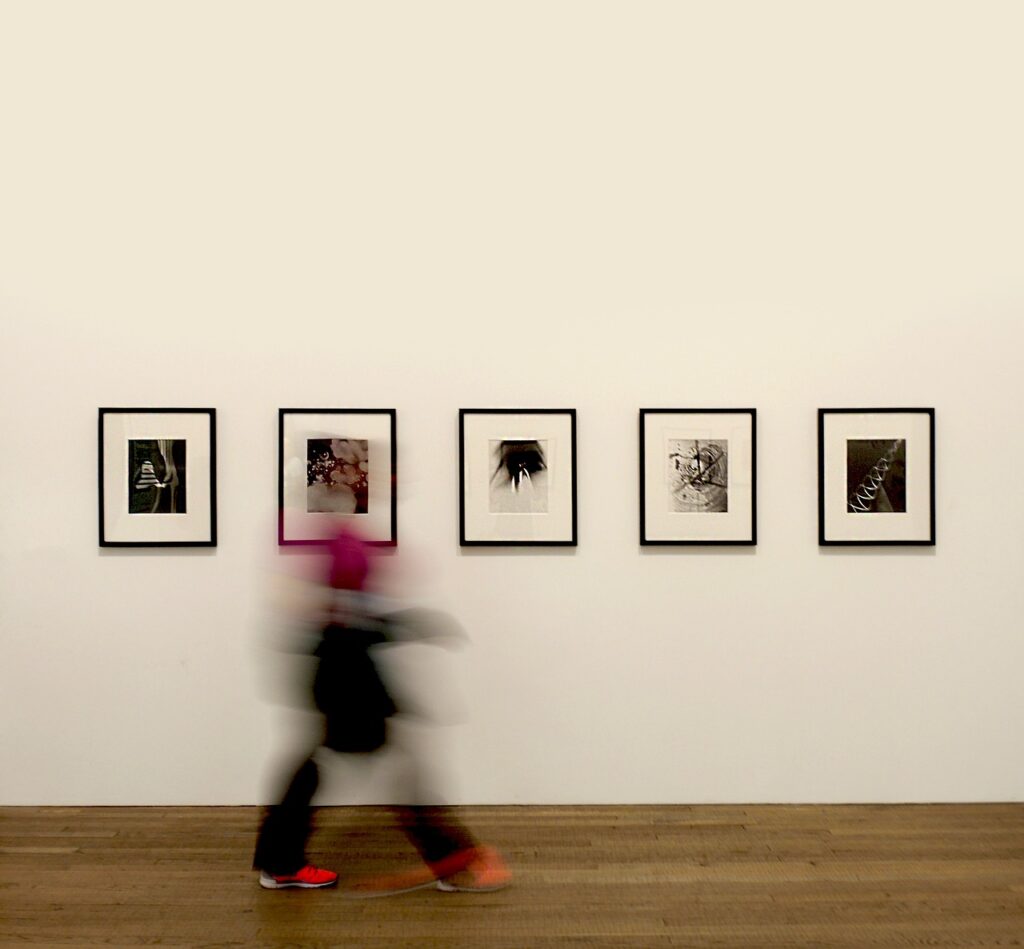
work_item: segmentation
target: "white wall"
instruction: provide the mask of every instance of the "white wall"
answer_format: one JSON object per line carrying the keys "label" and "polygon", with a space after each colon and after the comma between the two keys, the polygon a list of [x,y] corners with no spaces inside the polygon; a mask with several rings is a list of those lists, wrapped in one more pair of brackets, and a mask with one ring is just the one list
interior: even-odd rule
{"label": "white wall", "polygon": [[[399,411],[400,564],[419,572],[412,593],[460,618],[474,641],[446,667],[471,713],[447,732],[453,797],[468,802],[873,801],[1020,799],[1023,642],[1020,631],[1023,518],[1019,357],[1024,280],[1021,6],[1015,3],[144,4],[8,3],[0,8],[0,299],[2,318],[0,803],[250,803],[264,796],[278,713],[263,700],[260,641],[273,631],[267,580],[296,563],[274,546],[278,406],[385,406]],[[213,551],[99,550],[96,533],[96,410],[99,405],[214,406],[218,409],[220,545]],[[576,406],[579,414],[579,548],[572,551],[468,551],[457,547],[457,408],[489,406]],[[636,417],[639,406],[752,406],[759,410],[759,545],[753,550],[641,550],[637,543]],[[923,404],[937,408],[938,547],[822,551],[816,544],[816,407]],[[340,783],[324,799],[350,800]]]}

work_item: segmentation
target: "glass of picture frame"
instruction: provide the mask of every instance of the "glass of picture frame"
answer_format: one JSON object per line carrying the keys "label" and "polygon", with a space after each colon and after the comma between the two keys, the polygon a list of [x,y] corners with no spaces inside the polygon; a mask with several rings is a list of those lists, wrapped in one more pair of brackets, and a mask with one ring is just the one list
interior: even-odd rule
{"label": "glass of picture frame", "polygon": [[576,477],[576,409],[501,409],[459,409],[459,434],[460,546],[575,546],[577,542]]}
{"label": "glass of picture frame", "polygon": [[934,408],[824,408],[818,410],[818,455],[819,545],[935,545],[935,417]]}
{"label": "glass of picture frame", "polygon": [[730,409],[726,408],[699,409],[648,408],[639,410],[640,514],[640,545],[756,545],[756,410],[751,408]]}
{"label": "glass of picture frame", "polygon": [[125,408],[105,407],[99,409],[98,430],[99,545],[103,547],[162,547],[217,546],[216,492],[216,416],[213,408]]}
{"label": "glass of picture frame", "polygon": [[278,544],[283,546],[326,543],[345,524],[354,529],[369,543],[390,547],[397,543],[396,438],[396,411],[392,409],[336,408],[283,408],[279,410]]}

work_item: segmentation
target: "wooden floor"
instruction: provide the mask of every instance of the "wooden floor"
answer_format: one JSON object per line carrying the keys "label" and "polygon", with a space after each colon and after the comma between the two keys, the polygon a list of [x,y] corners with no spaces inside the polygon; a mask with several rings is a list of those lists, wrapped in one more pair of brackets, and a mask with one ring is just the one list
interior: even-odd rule
{"label": "wooden floor", "polygon": [[253,808],[0,808],[0,946],[234,946],[467,947],[630,946],[729,947],[1024,946],[1024,805],[936,806],[781,806],[477,807],[459,809],[466,822],[482,839],[501,847],[516,875],[512,888],[492,894],[450,894],[427,890],[377,900],[352,900],[343,891],[346,878],[414,864],[414,858],[385,811],[373,808],[335,808],[320,810],[310,856],[342,873],[342,888],[322,891],[263,891],[249,867],[257,813]]}

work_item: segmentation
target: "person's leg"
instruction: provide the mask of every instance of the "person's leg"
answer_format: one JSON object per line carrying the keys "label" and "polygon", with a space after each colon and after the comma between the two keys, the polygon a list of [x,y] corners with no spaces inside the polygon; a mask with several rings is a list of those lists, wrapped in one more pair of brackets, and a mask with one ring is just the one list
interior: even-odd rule
{"label": "person's leg", "polygon": [[458,818],[453,809],[440,803],[440,797],[426,784],[429,771],[414,753],[407,757],[406,783],[411,793],[411,802],[397,808],[399,819],[405,832],[422,857],[438,888],[449,891],[487,891],[503,888],[511,881],[511,876],[499,853],[492,847],[481,846]]}
{"label": "person's leg", "polygon": [[396,808],[402,827],[424,860],[423,867],[357,881],[352,888],[353,895],[372,896],[391,895],[430,886],[448,892],[485,892],[503,888],[511,882],[511,876],[500,854],[492,847],[480,846],[448,807],[433,806],[408,806]]}
{"label": "person's leg", "polygon": [[439,886],[439,881],[467,870],[478,857],[479,851],[472,837],[447,808],[436,805],[428,806],[401,805],[392,808],[401,827],[418,851],[424,862],[420,867],[358,879],[351,884],[350,891],[352,895],[368,897],[392,895],[422,888]]}
{"label": "person's leg", "polygon": [[396,767],[398,804],[393,809],[400,826],[426,863],[433,865],[457,853],[473,850],[477,843],[469,831],[461,824],[450,807],[446,806],[444,796],[438,789],[441,779],[434,764],[424,756],[424,746],[392,741],[391,751]]}
{"label": "person's leg", "polygon": [[352,887],[352,894],[364,896],[385,896],[425,887],[434,887],[445,890],[481,891],[498,889],[508,885],[511,877],[500,856],[493,848],[479,846],[471,833],[458,819],[452,809],[440,803],[438,795],[428,790],[425,781],[426,769],[410,749],[394,748],[399,757],[402,782],[401,796],[404,803],[393,808],[401,827],[417,850],[425,864],[421,867],[357,881]]}
{"label": "person's leg", "polygon": [[426,805],[396,807],[398,818],[403,829],[426,863],[432,866],[438,865],[454,855],[470,851],[478,845],[469,830],[457,819],[452,810],[446,806]]}
{"label": "person's leg", "polygon": [[254,868],[263,870],[274,876],[294,874],[306,865],[305,846],[310,830],[311,801],[319,782],[318,768],[310,757],[302,763],[292,778],[280,803],[268,808],[259,833],[254,859]]}

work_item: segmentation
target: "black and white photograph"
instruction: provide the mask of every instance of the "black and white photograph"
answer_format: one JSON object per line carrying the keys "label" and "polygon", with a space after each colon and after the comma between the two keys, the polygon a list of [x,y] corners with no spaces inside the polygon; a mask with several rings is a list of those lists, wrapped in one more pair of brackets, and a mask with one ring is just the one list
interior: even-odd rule
{"label": "black and white photograph", "polygon": [[357,532],[370,544],[391,546],[397,542],[396,445],[396,413],[394,409],[330,408],[279,409],[278,543],[282,545],[323,544],[344,525]]}
{"label": "black and white photograph", "polygon": [[935,507],[934,408],[831,408],[818,410],[818,457],[819,545],[935,545]]}
{"label": "black and white photograph", "polygon": [[99,413],[99,542],[101,546],[215,546],[216,540],[215,410],[211,409],[164,408],[100,408]]}
{"label": "black and white photograph", "polygon": [[129,464],[128,468],[129,514],[187,514],[186,463],[186,439],[131,439],[129,443]]}
{"label": "black and white photograph", "polygon": [[726,513],[728,509],[728,439],[693,440],[687,439],[669,439],[667,445],[668,449],[670,509],[674,512],[701,513]]}
{"label": "black and white photograph", "polygon": [[527,439],[508,439],[491,441],[491,449],[494,471],[490,481],[489,509],[491,513],[529,514],[536,513],[548,513],[548,488],[547,467],[545,459],[547,449],[545,440]]}
{"label": "black and white photograph", "polygon": [[849,513],[904,513],[906,509],[906,439],[847,439],[847,480]]}
{"label": "black and white photograph", "polygon": [[640,410],[639,450],[640,466],[640,541],[642,545],[751,545],[756,543],[756,411],[752,409],[691,409],[653,408]]}
{"label": "black and white photograph", "polygon": [[577,543],[576,505],[575,409],[461,409],[459,414],[460,516],[460,545],[465,546],[573,546]]}

